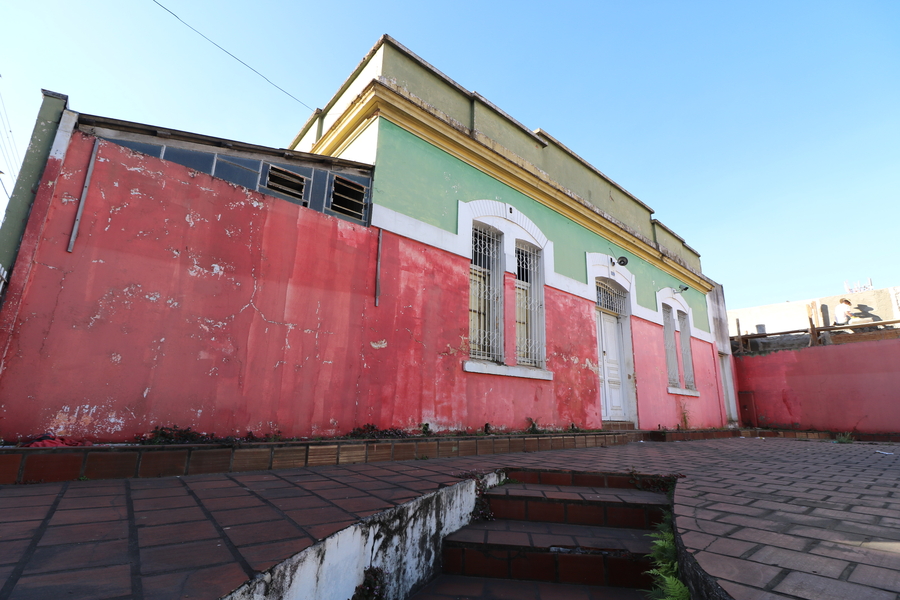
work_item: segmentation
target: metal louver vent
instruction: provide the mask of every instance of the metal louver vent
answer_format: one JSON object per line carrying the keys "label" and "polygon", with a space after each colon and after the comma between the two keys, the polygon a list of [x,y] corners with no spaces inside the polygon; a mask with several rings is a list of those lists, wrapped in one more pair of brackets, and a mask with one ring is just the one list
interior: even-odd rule
{"label": "metal louver vent", "polygon": [[303,202],[306,179],[302,176],[282,168],[274,166],[270,166],[266,186],[270,189]]}
{"label": "metal louver vent", "polygon": [[331,206],[331,210],[350,217],[361,220],[365,220],[365,194],[366,190],[365,186],[359,184],[337,176],[335,176],[334,180]]}

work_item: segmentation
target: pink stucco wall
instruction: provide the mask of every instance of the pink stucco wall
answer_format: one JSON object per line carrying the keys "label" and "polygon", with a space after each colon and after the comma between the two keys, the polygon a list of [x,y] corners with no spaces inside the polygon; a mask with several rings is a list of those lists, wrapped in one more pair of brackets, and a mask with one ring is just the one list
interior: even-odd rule
{"label": "pink stucco wall", "polygon": [[468,260],[386,232],[383,239],[380,306],[374,304],[378,231],[343,221],[102,141],[73,254],[66,250],[94,139],[75,132],[63,164],[50,161],[34,206],[6,302],[0,312],[0,432],[7,440],[47,431],[97,440],[125,441],[158,425],[176,425],[219,434],[280,431],[289,436],[338,435],[364,423],[411,428],[428,421],[435,428],[525,428],[529,416],[543,426],[600,427],[594,311],[592,302],[546,287],[547,368],[555,373],[553,382],[464,372],[461,367],[468,354]]}
{"label": "pink stucco wall", "polygon": [[668,383],[663,330],[663,326],[633,316],[631,324],[635,357],[639,425],[641,429],[675,428],[682,424],[686,414],[688,428],[723,427],[726,423],[723,408],[722,394],[716,361],[717,353],[714,345],[694,338],[690,341],[696,386],[699,397],[668,393]]}
{"label": "pink stucco wall", "polygon": [[735,356],[738,391],[752,393],[759,426],[834,431],[856,431],[864,433],[900,433],[900,339],[892,339],[779,351],[764,355]]}

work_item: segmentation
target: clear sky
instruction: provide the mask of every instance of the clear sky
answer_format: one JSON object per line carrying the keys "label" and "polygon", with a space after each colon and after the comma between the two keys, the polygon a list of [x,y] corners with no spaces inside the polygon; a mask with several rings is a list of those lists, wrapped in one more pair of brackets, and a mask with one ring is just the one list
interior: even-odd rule
{"label": "clear sky", "polygon": [[[872,279],[876,287],[900,286],[900,3],[895,0],[706,2],[633,0],[576,2],[484,1],[427,2],[159,0],[167,8],[311,107],[323,107],[382,33],[386,32],[466,88],[477,91],[531,129],[543,128],[650,206],[658,218],[701,254],[704,274],[724,285],[729,309],[843,293],[843,283]],[[0,90],[5,108],[0,169],[8,174],[19,168],[8,154],[24,155],[41,99],[41,87],[68,95],[71,110],[278,147],[287,146],[311,112],[186,27],[152,0],[1,1],[0,11]],[[1,178],[11,193],[12,181],[7,174]]]}

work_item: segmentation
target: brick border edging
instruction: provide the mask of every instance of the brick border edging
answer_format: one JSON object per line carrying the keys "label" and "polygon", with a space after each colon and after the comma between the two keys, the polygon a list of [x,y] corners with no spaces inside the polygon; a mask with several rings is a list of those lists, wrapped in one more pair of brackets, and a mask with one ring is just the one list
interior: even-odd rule
{"label": "brick border edging", "polygon": [[706,600],[734,600],[732,596],[717,583],[717,578],[704,571],[694,555],[685,547],[678,529],[673,520],[673,527],[680,578],[687,584],[692,598],[702,598]]}
{"label": "brick border edging", "polygon": [[[779,437],[825,439],[833,437],[831,433],[757,430],[744,429],[708,431],[623,431],[526,435],[497,435],[451,438],[446,437],[387,440],[335,440],[300,442],[269,442],[228,445],[101,446],[46,448],[0,447],[0,485],[75,480],[83,477],[94,480],[192,475],[420,459],[528,452],[617,445],[641,441],[682,441],[736,437]],[[893,439],[872,441],[900,441],[900,436],[886,436]]]}

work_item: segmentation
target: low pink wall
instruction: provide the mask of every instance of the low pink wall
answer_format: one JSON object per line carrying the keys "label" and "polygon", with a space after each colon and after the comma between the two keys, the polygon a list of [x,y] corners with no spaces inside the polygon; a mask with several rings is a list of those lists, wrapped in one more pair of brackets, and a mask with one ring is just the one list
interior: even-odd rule
{"label": "low pink wall", "polygon": [[[736,356],[737,389],[741,392],[751,392],[759,426],[834,431],[856,431],[864,433],[881,433],[900,432],[900,339],[894,339],[780,351],[764,355]],[[743,394],[742,403],[749,400]]]}

